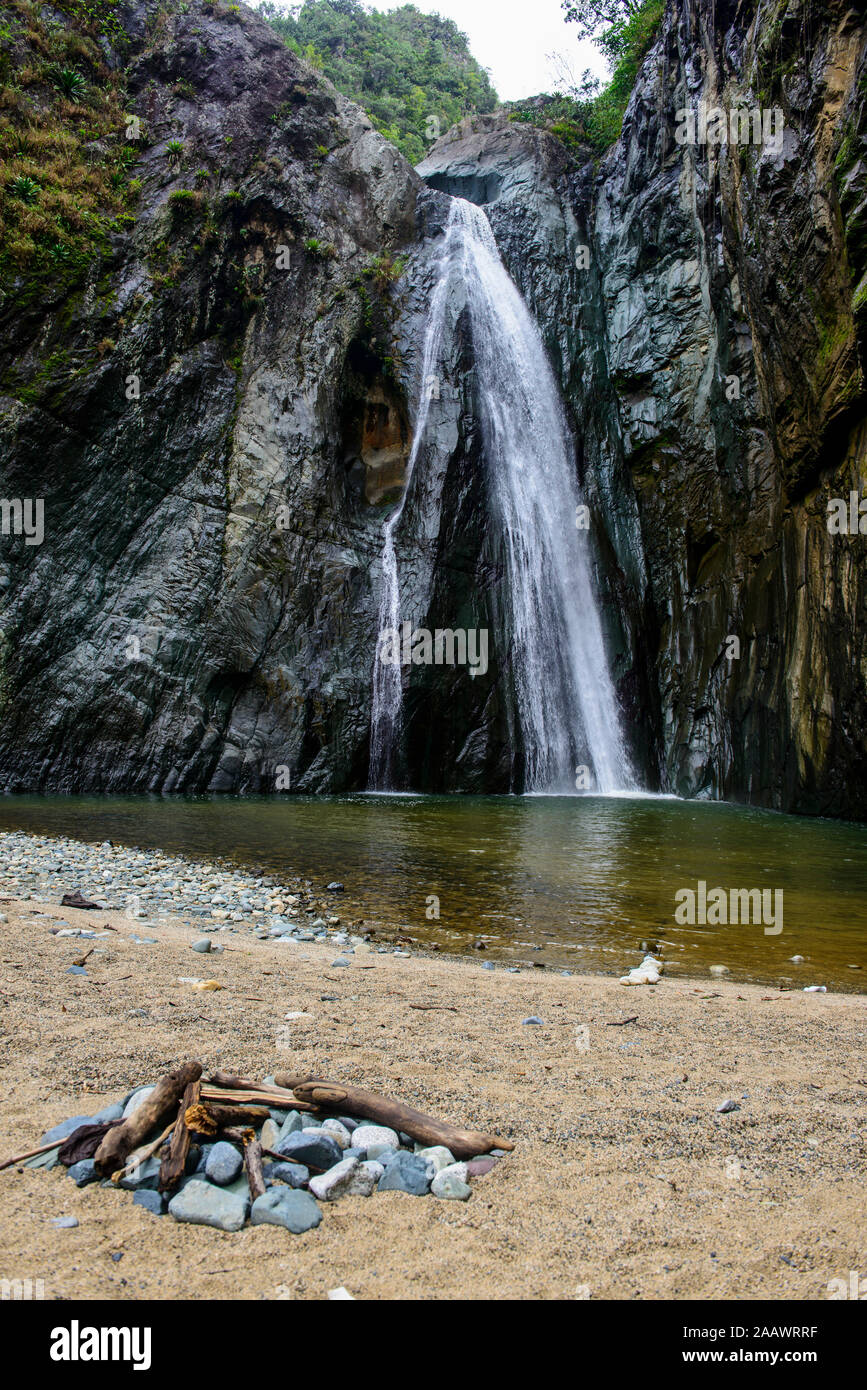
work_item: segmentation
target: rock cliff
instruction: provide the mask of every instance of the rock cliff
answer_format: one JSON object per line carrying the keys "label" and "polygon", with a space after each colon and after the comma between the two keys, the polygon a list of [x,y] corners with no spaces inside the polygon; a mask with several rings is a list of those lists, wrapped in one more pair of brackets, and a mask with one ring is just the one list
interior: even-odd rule
{"label": "rock cliff", "polygon": [[[827,501],[864,487],[867,301],[867,27],[852,5],[801,0],[673,0],[639,77],[618,143],[602,161],[575,159],[553,137],[486,116],[448,133],[414,172],[356,108],[285,49],[257,15],[193,0],[185,5],[130,3],[121,13],[125,41],[105,50],[108,69],[125,68],[129,111],[140,119],[138,214],[74,290],[35,303],[10,293],[0,305],[0,490],[5,498],[45,498],[45,541],[1,538],[0,779],[7,790],[271,791],[281,767],[299,790],[342,790],[366,785],[382,522],[403,486],[419,393],[423,329],[449,193],[484,204],[504,259],[540,324],[573,425],[611,657],[635,759],[646,786],[802,811],[861,816],[867,777],[866,537],[828,532]],[[456,304],[452,356],[429,418],[425,465],[413,477],[398,538],[404,615],[427,627],[495,625],[471,342]],[[514,784],[507,697],[494,661],[484,678],[433,666],[407,671],[405,765],[407,783],[421,789],[506,790]],[[679,144],[677,113],[702,108],[780,110],[782,138]]]}

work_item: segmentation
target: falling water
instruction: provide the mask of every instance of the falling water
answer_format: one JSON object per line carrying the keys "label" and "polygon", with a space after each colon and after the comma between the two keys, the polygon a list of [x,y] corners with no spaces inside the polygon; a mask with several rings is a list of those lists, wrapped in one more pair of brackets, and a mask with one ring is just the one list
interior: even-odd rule
{"label": "falling water", "polygon": [[[493,641],[493,661],[508,665],[515,704],[512,734],[522,750],[524,790],[562,792],[575,790],[575,766],[588,765],[595,789],[606,793],[635,786],[621,735],[616,696],[607,663],[597,607],[586,531],[576,528],[578,497],[573,448],[554,377],[538,328],[501,261],[487,217],[479,207],[456,197],[452,202],[436,288],[431,301],[424,346],[423,380],[425,384],[439,361],[449,292],[457,280],[469,310],[492,514],[506,574],[498,602],[499,630]],[[376,655],[374,677],[370,784],[374,789],[392,786],[393,760],[401,730],[401,667],[382,664]],[[430,404],[425,392],[418,415],[403,500],[384,526],[383,587],[379,616],[379,629],[399,626],[399,587],[394,539],[423,437]]]}

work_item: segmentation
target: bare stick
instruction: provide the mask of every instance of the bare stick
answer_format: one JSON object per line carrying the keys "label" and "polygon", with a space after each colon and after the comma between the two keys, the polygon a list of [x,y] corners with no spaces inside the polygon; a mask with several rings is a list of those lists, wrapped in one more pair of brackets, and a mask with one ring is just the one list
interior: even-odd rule
{"label": "bare stick", "polygon": [[0,1171],[34,1157],[39,1156],[48,1152],[55,1148],[59,1149],[63,1141],[58,1140],[52,1143],[43,1145],[25,1152],[16,1156],[0,1162]]}
{"label": "bare stick", "polygon": [[511,1141],[485,1132],[460,1129],[410,1108],[402,1103],[353,1086],[338,1084],[313,1078],[292,1077],[286,1072],[275,1077],[279,1086],[289,1086],[299,1098],[326,1109],[360,1116],[409,1134],[414,1140],[430,1145],[445,1145],[456,1159],[468,1158],[489,1152],[493,1148],[511,1150],[515,1147]]}

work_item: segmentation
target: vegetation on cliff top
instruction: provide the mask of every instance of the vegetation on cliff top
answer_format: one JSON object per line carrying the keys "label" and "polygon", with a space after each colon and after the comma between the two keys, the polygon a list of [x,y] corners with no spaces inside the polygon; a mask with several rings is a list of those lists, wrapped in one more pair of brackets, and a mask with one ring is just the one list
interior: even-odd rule
{"label": "vegetation on cliff top", "polygon": [[137,152],[126,143],[123,75],[108,68],[101,43],[121,44],[123,37],[115,12],[115,0],[54,0],[51,8],[25,0],[7,0],[0,23],[0,289],[24,297],[54,283],[67,284],[76,279],[98,245],[130,219],[137,186],[128,174]]}
{"label": "vegetation on cliff top", "polygon": [[487,73],[469,53],[467,38],[452,20],[422,13],[410,3],[388,13],[363,9],[358,0],[310,0],[283,13],[269,0],[260,10],[292,50],[321,70],[342,93],[361,105],[377,129],[414,164],[422,160],[434,139],[468,114],[493,112],[498,99]]}
{"label": "vegetation on cliff top", "polygon": [[[618,139],[624,116],[640,67],[656,36],[665,8],[665,0],[577,0],[576,4],[564,0],[567,21],[577,22],[580,36],[592,35],[609,63],[611,78],[604,88],[587,72],[580,82],[571,81],[565,94],[546,94],[513,104],[510,109],[510,119],[546,129],[573,150],[590,148],[601,155]],[[600,22],[608,26],[597,33]]]}

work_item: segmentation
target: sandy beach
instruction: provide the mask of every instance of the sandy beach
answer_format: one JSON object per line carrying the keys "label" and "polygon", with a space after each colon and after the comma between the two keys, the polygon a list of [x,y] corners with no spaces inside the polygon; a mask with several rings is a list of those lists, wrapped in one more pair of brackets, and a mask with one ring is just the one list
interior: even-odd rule
{"label": "sandy beach", "polygon": [[[196,955],[189,948],[199,932],[168,919],[149,931],[156,944],[136,942],[123,912],[86,912],[8,896],[2,899],[2,1158],[36,1145],[46,1128],[75,1113],[90,1113],[189,1058],[257,1078],[288,1067],[382,1091],[453,1122],[508,1135],[516,1150],[475,1183],[468,1203],[381,1193],[325,1205],[320,1227],[299,1237],[273,1227],[248,1227],[235,1235],[152,1216],[122,1191],[76,1187],[63,1172],[12,1168],[0,1173],[0,1276],[44,1280],[45,1298],[178,1299],[196,1298],[321,1299],[341,1285],[357,1299],[828,1299],[828,1282],[865,1268],[866,1008],[863,996],[776,991],[746,984],[662,979],[658,985],[626,989],[614,978],[483,969],[481,963],[435,956],[379,954],[361,945],[343,968],[333,968],[334,946],[315,942],[276,943],[249,935],[229,939],[222,954]],[[117,929],[96,941],[50,934],[59,918],[76,927]],[[181,977],[215,978],[223,989],[199,992]],[[85,977],[66,972],[91,947]],[[77,1228],[56,1229],[52,1219],[77,1216]],[[727,1099],[740,1108],[717,1113]]]}

